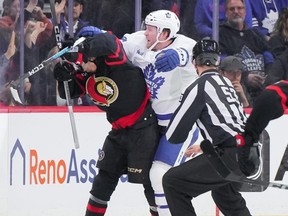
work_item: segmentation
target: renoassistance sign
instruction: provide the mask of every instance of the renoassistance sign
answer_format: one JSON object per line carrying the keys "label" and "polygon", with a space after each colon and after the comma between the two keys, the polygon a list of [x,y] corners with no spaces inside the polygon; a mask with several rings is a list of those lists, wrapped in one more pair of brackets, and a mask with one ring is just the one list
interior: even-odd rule
{"label": "renoassistance sign", "polygon": [[[98,171],[96,165],[98,153],[101,148],[105,138],[111,127],[107,121],[104,113],[92,107],[77,107],[75,117],[80,147],[79,149],[74,149],[73,137],[68,113],[65,107],[10,108],[0,110],[0,189],[0,216],[57,216],[74,216],[85,215],[85,210],[93,180]],[[288,142],[287,131],[288,115],[284,116],[271,122],[266,129],[268,134],[265,138],[264,146],[269,140],[269,160],[266,164],[266,178],[273,182],[288,184]],[[109,202],[106,216],[145,216],[149,215],[149,208],[145,198],[142,185],[128,183],[125,174],[120,179],[117,187]],[[270,216],[288,216],[288,207],[287,202],[288,190],[270,188],[252,190],[248,188],[247,192],[242,192],[253,215]],[[209,192],[193,200],[198,214],[202,216],[216,216],[221,215],[217,210]]]}

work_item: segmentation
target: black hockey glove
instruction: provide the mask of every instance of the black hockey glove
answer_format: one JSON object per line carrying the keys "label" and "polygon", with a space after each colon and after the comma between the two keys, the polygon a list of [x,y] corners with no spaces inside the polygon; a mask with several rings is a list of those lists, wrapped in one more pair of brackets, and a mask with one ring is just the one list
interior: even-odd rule
{"label": "black hockey glove", "polygon": [[[64,54],[63,57],[64,59],[71,62],[75,62],[78,58],[78,56],[79,46],[74,49]],[[67,47],[72,47],[74,44],[77,38],[76,39],[69,36],[71,35],[67,34],[66,34],[64,38],[64,41],[62,41],[62,49],[66,48]]]}
{"label": "black hockey glove", "polygon": [[[240,169],[243,173],[244,175],[249,176],[253,174],[256,170],[258,170],[260,163],[260,151],[259,153],[258,143],[256,143],[257,145],[254,145],[254,143],[251,137],[247,136],[243,137],[240,135],[238,135],[242,137],[240,142],[241,143],[237,142],[238,146],[237,145],[238,158],[238,162]],[[236,140],[239,141],[239,139]]]}
{"label": "black hockey glove", "polygon": [[68,34],[65,34],[64,39],[62,42],[62,49],[64,49],[64,48],[73,46],[74,42],[75,44],[76,39],[75,39]]}
{"label": "black hockey glove", "polygon": [[68,63],[70,62],[63,61],[62,63],[60,62],[55,65],[54,70],[54,78],[59,81],[69,81],[73,79],[75,79],[76,75],[77,72],[81,72],[80,70],[78,71],[77,70],[75,67],[73,63]]}

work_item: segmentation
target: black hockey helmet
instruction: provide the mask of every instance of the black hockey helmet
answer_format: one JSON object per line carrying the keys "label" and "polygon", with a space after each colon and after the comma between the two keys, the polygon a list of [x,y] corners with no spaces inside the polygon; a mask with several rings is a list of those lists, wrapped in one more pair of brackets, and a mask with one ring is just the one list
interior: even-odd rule
{"label": "black hockey helmet", "polygon": [[218,45],[216,41],[211,39],[201,39],[203,40],[199,40],[193,48],[193,60],[195,59],[197,65],[201,66],[202,65],[211,66],[211,65],[215,66],[219,66],[220,60],[220,53]]}

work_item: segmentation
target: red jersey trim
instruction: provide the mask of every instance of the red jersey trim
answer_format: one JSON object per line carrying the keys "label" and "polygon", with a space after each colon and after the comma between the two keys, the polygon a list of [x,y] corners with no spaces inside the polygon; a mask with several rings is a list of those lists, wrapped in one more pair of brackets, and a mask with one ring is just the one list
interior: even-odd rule
{"label": "red jersey trim", "polygon": [[125,128],[129,126],[132,126],[139,118],[143,113],[150,98],[150,94],[148,89],[147,89],[145,97],[142,103],[137,111],[129,115],[123,117],[119,119],[112,123],[112,128],[115,129]]}
{"label": "red jersey trim", "polygon": [[282,91],[280,87],[271,85],[272,86],[269,86],[265,89],[272,90],[276,91],[276,92],[281,98],[281,104],[283,109],[283,113],[287,108],[287,104],[286,106],[287,102],[287,98],[283,91]]}

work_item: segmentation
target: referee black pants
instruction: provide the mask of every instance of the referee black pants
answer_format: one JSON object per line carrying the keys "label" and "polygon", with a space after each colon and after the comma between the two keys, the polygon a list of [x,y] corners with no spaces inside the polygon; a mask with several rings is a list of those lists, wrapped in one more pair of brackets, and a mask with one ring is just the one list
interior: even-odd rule
{"label": "referee black pants", "polygon": [[[196,216],[196,213],[192,204],[191,200],[196,197],[206,192],[211,191],[212,197],[214,201],[222,213],[226,216],[252,216],[246,206],[246,203],[239,191],[241,184],[228,181],[221,177],[211,165],[205,155],[203,154],[167,171],[163,178],[163,185],[165,194],[172,216]],[[236,153],[234,148],[226,148],[225,151],[226,156],[234,158]]]}

